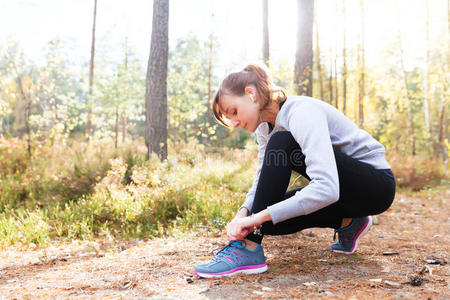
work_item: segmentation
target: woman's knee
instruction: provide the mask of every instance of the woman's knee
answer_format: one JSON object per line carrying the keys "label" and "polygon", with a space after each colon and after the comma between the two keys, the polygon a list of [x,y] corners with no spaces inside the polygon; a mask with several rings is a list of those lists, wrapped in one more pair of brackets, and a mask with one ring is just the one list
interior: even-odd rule
{"label": "woman's knee", "polygon": [[291,133],[288,131],[280,131],[273,133],[268,142],[267,148],[277,149],[280,148],[285,148],[290,145],[294,144],[298,145]]}
{"label": "woman's knee", "polygon": [[305,162],[305,157],[300,146],[289,131],[277,131],[271,136],[266,148],[265,158],[268,163],[275,161],[276,163],[280,163],[284,166],[290,165],[293,170],[307,177],[305,170],[306,167]]}
{"label": "woman's knee", "polygon": [[271,137],[266,148],[266,158],[268,162],[275,160],[276,162],[280,162],[284,165],[290,165],[294,170],[301,169],[305,167],[304,161],[305,157],[299,145],[295,140],[291,133],[287,131],[280,131],[274,133]]}
{"label": "woman's knee", "polygon": [[375,213],[373,214],[380,214],[384,212],[390,208],[394,200],[395,196],[395,183],[392,184],[392,185],[387,188],[384,196],[378,203],[379,203],[375,210]]}

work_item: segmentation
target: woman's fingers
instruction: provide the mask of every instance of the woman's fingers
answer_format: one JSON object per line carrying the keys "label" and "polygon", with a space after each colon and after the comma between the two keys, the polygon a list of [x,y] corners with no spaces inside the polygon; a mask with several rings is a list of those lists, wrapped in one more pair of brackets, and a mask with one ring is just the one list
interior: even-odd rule
{"label": "woman's fingers", "polygon": [[245,221],[247,220],[237,220],[230,222],[227,226],[227,236],[228,240],[241,240],[245,238],[248,234],[250,232],[248,228],[246,226],[248,222]]}
{"label": "woman's fingers", "polygon": [[244,238],[247,234],[245,233],[247,232],[246,230],[242,228],[241,224],[232,224],[234,225],[230,226],[230,231],[229,229],[228,235],[231,239],[236,240],[240,240]]}

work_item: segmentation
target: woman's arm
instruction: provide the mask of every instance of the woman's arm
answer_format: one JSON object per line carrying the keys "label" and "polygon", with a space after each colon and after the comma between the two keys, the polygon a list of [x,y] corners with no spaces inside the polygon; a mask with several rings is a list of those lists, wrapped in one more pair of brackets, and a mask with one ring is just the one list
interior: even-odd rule
{"label": "woman's arm", "polygon": [[293,196],[268,207],[274,224],[295,217],[312,213],[335,202],[339,199],[339,179],[327,119],[325,112],[312,103],[304,102],[285,104],[290,105],[298,104],[298,106],[292,107],[281,116],[282,126],[289,130],[296,141],[299,145],[305,157],[306,173],[311,179],[309,184]]}
{"label": "woman's arm", "polygon": [[[249,216],[244,216],[240,218],[236,216],[234,220],[227,225],[227,236],[229,240],[241,240],[245,238],[250,231],[251,233],[254,229],[259,227],[263,222],[271,221],[271,217],[268,210],[266,209],[256,214],[253,214]],[[241,211],[245,209],[244,207]]]}

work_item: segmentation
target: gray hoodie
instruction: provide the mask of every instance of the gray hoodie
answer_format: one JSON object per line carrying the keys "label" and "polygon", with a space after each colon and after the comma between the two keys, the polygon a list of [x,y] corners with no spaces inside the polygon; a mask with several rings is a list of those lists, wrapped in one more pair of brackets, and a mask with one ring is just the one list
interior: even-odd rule
{"label": "gray hoodie", "polygon": [[[355,159],[371,165],[377,169],[391,169],[385,158],[385,148],[381,144],[335,108],[325,102],[310,97],[300,96],[288,96],[277,116],[274,128],[270,133],[268,123],[261,123],[255,131],[258,143],[258,166],[254,182],[246,197],[246,201],[241,205],[250,211],[252,206],[265,154],[266,146],[271,136],[278,131],[289,131],[299,145],[305,158],[306,172],[311,179],[308,185],[291,197],[268,207],[273,224],[298,216],[310,214],[337,201],[339,197],[339,179],[333,149],[337,149]],[[277,159],[276,151],[267,156],[268,159]],[[294,155],[290,159],[300,159]]]}

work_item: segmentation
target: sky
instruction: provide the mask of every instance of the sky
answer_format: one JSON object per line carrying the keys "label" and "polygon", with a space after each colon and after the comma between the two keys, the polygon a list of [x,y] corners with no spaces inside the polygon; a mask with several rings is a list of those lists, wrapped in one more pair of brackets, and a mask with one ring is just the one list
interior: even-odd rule
{"label": "sky", "polygon": [[[219,68],[225,73],[233,69],[242,68],[244,62],[257,62],[262,57],[262,7],[261,0],[170,0],[169,19],[169,44],[174,45],[177,39],[193,34],[204,40],[212,33],[218,37],[220,44],[218,55]],[[19,41],[23,48],[26,56],[38,61],[42,58],[44,48],[48,41],[57,38],[70,41],[72,57],[81,61],[89,61],[94,0],[0,0],[0,47],[11,39]],[[383,58],[383,50],[388,44],[396,41],[399,27],[403,39],[407,68],[421,63],[425,56],[425,0],[365,0],[366,56],[368,66],[379,64]],[[151,36],[152,0],[98,0],[96,37],[106,42],[97,44],[112,57],[122,57],[122,45],[126,38],[144,63],[148,60]],[[317,10],[319,26],[320,44],[322,51],[328,51],[336,45],[341,48],[343,26],[342,3],[346,2],[347,12],[346,28],[348,45],[356,46],[361,26],[359,0],[318,0]],[[269,0],[269,33],[271,57],[275,59],[287,59],[294,62],[296,40],[297,8],[297,0]],[[439,41],[446,32],[447,20],[447,0],[430,0],[431,35],[432,43]]]}

